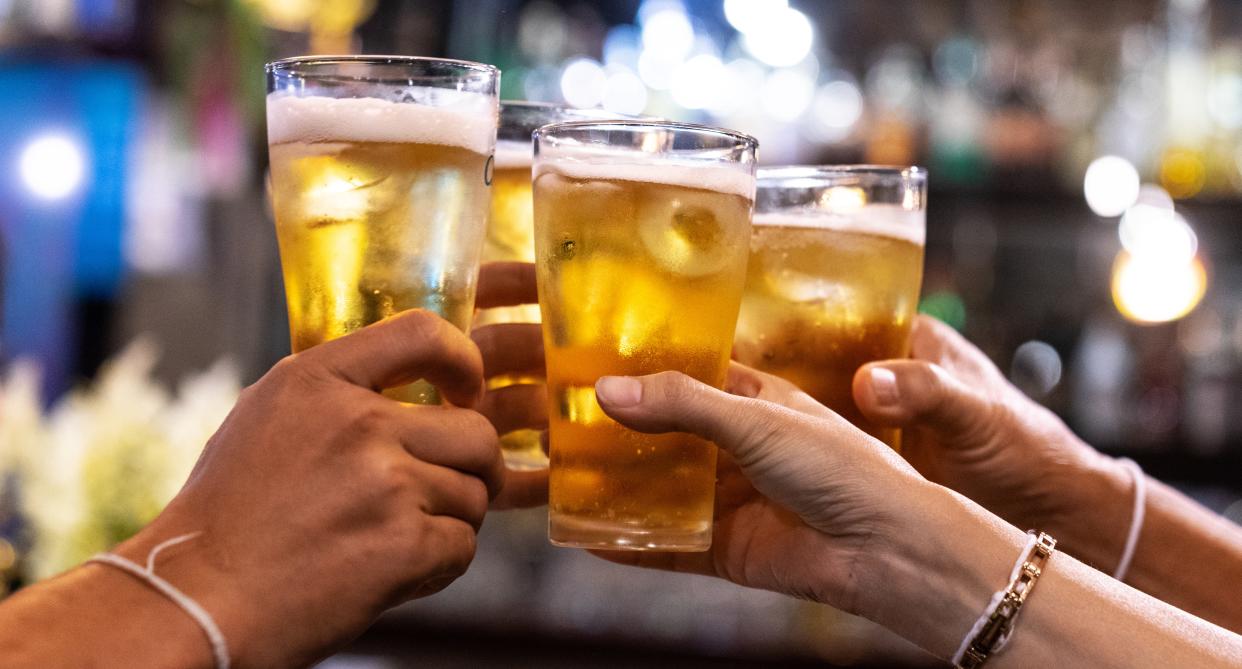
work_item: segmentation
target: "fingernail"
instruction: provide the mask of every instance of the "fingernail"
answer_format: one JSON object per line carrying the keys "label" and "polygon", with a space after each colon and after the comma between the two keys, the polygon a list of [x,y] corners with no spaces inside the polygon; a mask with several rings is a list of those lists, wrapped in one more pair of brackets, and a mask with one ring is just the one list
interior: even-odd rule
{"label": "fingernail", "polygon": [[597,398],[615,407],[621,408],[634,406],[640,403],[642,399],[642,385],[638,380],[628,377],[605,376],[598,380],[595,387]]}
{"label": "fingernail", "polygon": [[895,373],[890,369],[879,367],[870,369],[870,380],[874,397],[881,406],[890,406],[896,404],[899,400],[899,393]]}

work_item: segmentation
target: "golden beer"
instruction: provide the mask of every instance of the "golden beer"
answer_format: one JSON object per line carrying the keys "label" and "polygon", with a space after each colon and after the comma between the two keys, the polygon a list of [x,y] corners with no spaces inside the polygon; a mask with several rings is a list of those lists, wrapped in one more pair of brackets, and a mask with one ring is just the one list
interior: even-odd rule
{"label": "golden beer", "polygon": [[[272,193],[294,352],[301,351],[410,308],[430,309],[463,330],[469,327],[489,199],[487,167],[495,124],[495,97],[454,91],[456,104],[443,106],[365,97],[293,96],[276,91],[267,99]],[[389,396],[409,402],[432,403],[439,401],[430,385],[420,382],[389,391]]]}
{"label": "golden beer", "polygon": [[[818,198],[819,207],[755,214],[746,286],[733,352],[740,363],[783,377],[869,433],[898,449],[899,432],[867,424],[852,400],[852,380],[857,369],[868,362],[908,356],[910,330],[917,308],[923,265],[924,211],[901,204],[866,203],[862,189],[850,188]],[[765,183],[761,170],[760,189],[762,202]]]}
{"label": "golden beer", "polygon": [[[491,206],[488,229],[482,257],[484,262],[502,261],[535,262],[532,192],[532,175],[533,149],[531,137],[534,130],[544,125],[560,121],[616,119],[618,115],[602,110],[582,110],[535,102],[503,101],[500,110],[500,124],[494,160]],[[501,443],[507,466],[512,469],[526,470],[547,468],[548,459],[544,453],[539,429],[520,429],[501,436]],[[540,323],[539,305],[519,305],[481,310],[476,317],[476,325],[498,323]],[[518,384],[543,384],[543,376],[505,375],[489,379],[488,386],[493,389]]]}
{"label": "golden beer", "polygon": [[[483,254],[483,261],[504,261],[535,262],[534,244],[531,157],[530,144],[502,140],[496,147],[493,175],[490,219]],[[536,323],[538,319],[537,308],[534,313]]]}
{"label": "golden beer", "polygon": [[628,430],[604,415],[594,396],[594,383],[603,375],[642,375],[675,369],[718,388],[724,383],[744,278],[754,178],[739,166],[591,165],[553,161],[542,164],[535,182],[536,248],[550,399],[550,538],[557,545],[621,549],[704,550],[710,545],[717,448],[709,442],[687,434],[647,435]]}

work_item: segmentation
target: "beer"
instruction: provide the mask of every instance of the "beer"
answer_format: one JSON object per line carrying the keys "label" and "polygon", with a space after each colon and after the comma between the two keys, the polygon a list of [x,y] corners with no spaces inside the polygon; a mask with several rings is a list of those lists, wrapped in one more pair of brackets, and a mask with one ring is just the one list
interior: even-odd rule
{"label": "beer", "polygon": [[841,211],[821,210],[755,213],[746,286],[733,350],[738,362],[785,378],[856,425],[898,449],[899,431],[868,425],[852,400],[852,378],[859,367],[871,361],[908,356],[909,336],[918,301],[923,265],[923,212],[894,204],[867,204]]}
{"label": "beer", "polygon": [[620,549],[705,550],[711,543],[716,447],[708,441],[686,434],[645,435],[626,429],[605,415],[593,395],[595,381],[603,375],[643,375],[674,369],[718,388],[724,383],[744,278],[754,178],[738,166],[586,163],[568,160],[542,163],[535,181],[536,249],[550,400],[550,537],[558,545]]}
{"label": "beer", "polygon": [[[618,118],[615,114],[601,110],[581,110],[534,102],[506,101],[501,103],[498,139],[495,155],[490,219],[483,254],[483,262],[504,261],[531,262],[535,261],[532,197],[532,174],[533,148],[530,136],[538,127],[560,121]],[[501,436],[501,444],[507,466],[518,471],[547,468],[548,460],[544,453],[540,430],[520,429]],[[519,305],[481,310],[475,318],[478,325],[498,323],[540,323],[539,305]],[[488,388],[494,389],[517,384],[543,384],[543,376],[513,374],[488,379]]]}
{"label": "beer", "polygon": [[[471,321],[479,256],[486,224],[488,200],[487,168],[496,120],[494,97],[455,91],[438,91],[458,96],[452,106],[435,106],[376,98],[297,97],[277,92],[268,96],[268,123],[272,194],[287,298],[293,351],[298,352],[410,308],[429,309],[465,331]],[[417,403],[439,402],[434,389],[422,381],[388,393],[394,398]]]}
{"label": "beer", "polygon": [[[492,187],[491,214],[483,256],[484,261],[504,261],[535,262],[534,242],[531,163],[532,154],[530,142],[500,141],[496,146]],[[536,310],[534,322],[538,321]]]}

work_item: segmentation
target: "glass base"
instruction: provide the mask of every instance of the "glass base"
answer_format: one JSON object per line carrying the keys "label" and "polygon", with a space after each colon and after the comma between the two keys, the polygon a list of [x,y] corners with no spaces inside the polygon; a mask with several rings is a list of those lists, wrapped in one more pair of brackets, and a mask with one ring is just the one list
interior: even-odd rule
{"label": "glass base", "polygon": [[550,513],[549,520],[549,539],[552,544],[561,547],[608,550],[675,552],[703,552],[710,548],[712,536],[711,520],[679,528],[644,528],[621,523],[568,517]]}
{"label": "glass base", "polygon": [[542,448],[541,430],[523,429],[507,433],[500,438],[501,447],[506,467],[511,470],[520,471],[527,471],[548,469],[549,461]]}

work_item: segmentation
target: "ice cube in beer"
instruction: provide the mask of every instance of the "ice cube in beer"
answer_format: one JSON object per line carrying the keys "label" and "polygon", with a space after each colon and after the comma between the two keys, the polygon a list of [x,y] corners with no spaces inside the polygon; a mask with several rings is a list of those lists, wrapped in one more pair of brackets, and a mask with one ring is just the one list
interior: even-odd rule
{"label": "ice cube in beer", "polygon": [[730,253],[726,243],[728,236],[712,205],[712,199],[719,199],[718,193],[702,194],[687,192],[671,199],[659,198],[640,204],[638,214],[639,233],[646,249],[663,269],[682,276],[697,277],[719,272],[728,262]]}
{"label": "ice cube in beer", "polygon": [[363,219],[377,211],[389,208],[396,199],[396,188],[384,187],[389,176],[365,168],[334,153],[307,156],[297,163],[297,169],[304,185],[301,198],[302,214],[309,226],[316,227]]}
{"label": "ice cube in beer", "polygon": [[820,275],[810,274],[787,268],[777,268],[765,275],[765,281],[770,292],[781,300],[797,304],[830,302],[838,305],[851,303],[854,298],[854,290],[848,285],[828,279]]}

